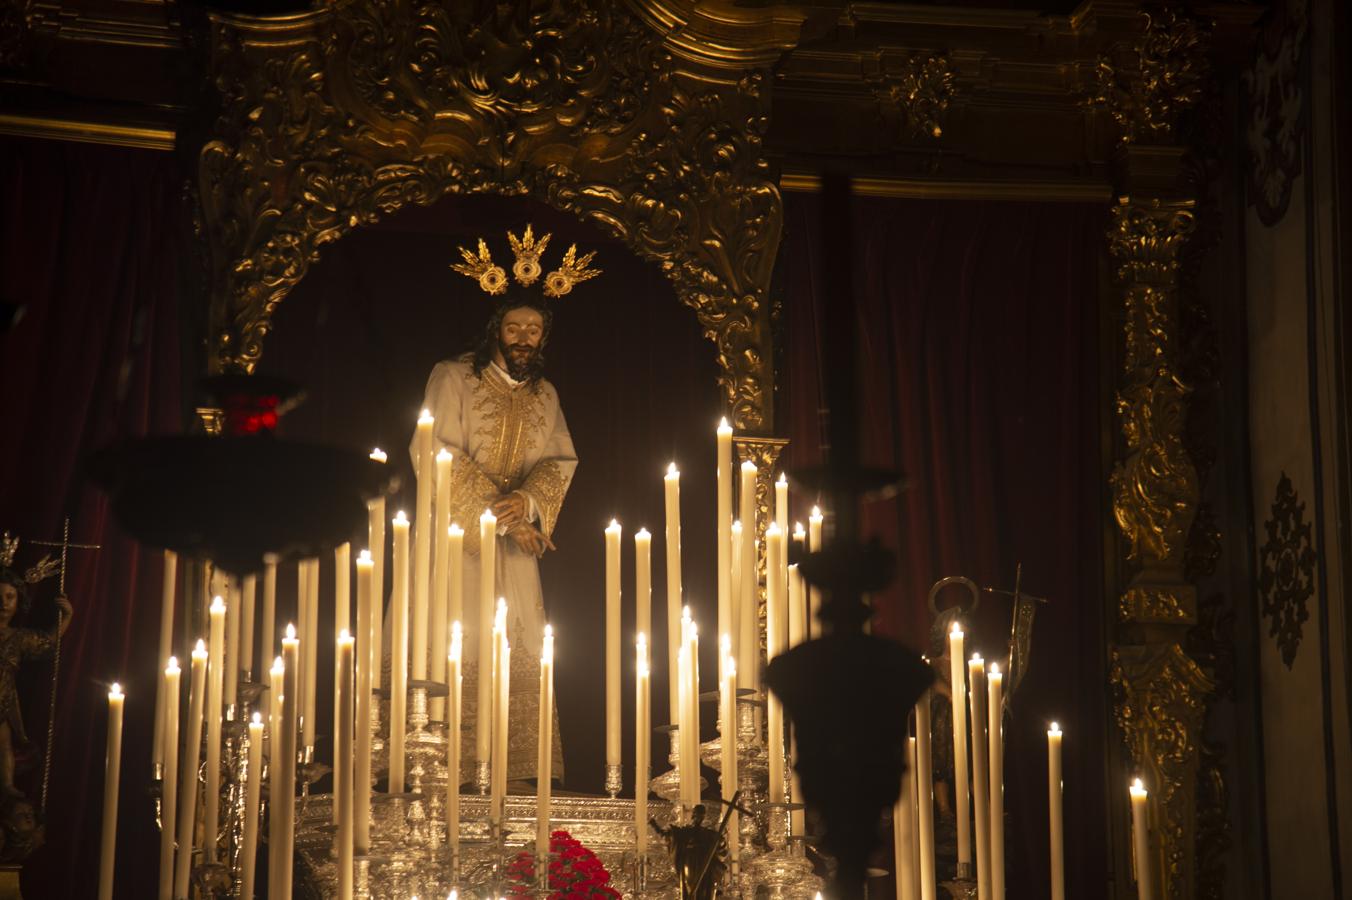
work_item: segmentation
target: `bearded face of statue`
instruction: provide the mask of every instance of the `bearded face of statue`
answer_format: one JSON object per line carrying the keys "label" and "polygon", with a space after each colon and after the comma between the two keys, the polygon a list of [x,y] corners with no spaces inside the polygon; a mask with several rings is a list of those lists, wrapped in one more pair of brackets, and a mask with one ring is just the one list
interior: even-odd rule
{"label": "bearded face of statue", "polygon": [[544,331],[543,317],[539,310],[526,306],[509,309],[502,318],[495,361],[517,380],[525,380],[537,374]]}
{"label": "bearded face of statue", "polygon": [[17,588],[11,584],[0,581],[0,625],[8,625],[18,610],[20,598]]}

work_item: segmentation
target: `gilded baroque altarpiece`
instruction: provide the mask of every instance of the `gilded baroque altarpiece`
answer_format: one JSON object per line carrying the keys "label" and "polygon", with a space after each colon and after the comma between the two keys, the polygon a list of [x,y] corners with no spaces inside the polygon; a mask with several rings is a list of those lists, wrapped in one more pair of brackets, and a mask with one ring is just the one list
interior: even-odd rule
{"label": "gilded baroque altarpiece", "polygon": [[[774,459],[773,320],[767,295],[783,222],[780,189],[813,189],[813,177],[771,160],[776,119],[803,135],[814,108],[868,109],[867,126],[850,135],[916,170],[903,177],[860,175],[861,191],[902,195],[1114,198],[1105,249],[1115,273],[1120,369],[1115,388],[1121,439],[1109,491],[1126,573],[1108,591],[1114,628],[1106,654],[1121,749],[1110,778],[1141,770],[1162,787],[1152,793],[1152,816],[1159,841],[1160,897],[1219,896],[1227,817],[1222,757],[1202,736],[1217,684],[1192,636],[1207,614],[1193,584],[1191,560],[1217,541],[1203,508],[1204,480],[1185,432],[1194,390],[1183,359],[1181,315],[1206,213],[1206,170],[1181,123],[1207,103],[1212,61],[1234,47],[1253,13],[1222,4],[1150,8],[1134,2],[1089,2],[1067,16],[907,9],[889,3],[745,5],[669,0],[535,4],[528,15],[485,5],[406,0],[349,0],[282,17],[210,13],[202,54],[218,108],[195,160],[199,228],[208,248],[210,364],[215,371],[252,371],[261,357],[274,311],[328,244],[407,205],[432,203],[446,194],[490,192],[533,197],[596,224],[660,267],[716,346],[720,385],[735,428],[763,439],[740,447],[742,458]],[[1048,182],[1026,171],[1003,181],[975,180],[963,166],[991,130],[1033,109],[1046,127],[1027,131],[1070,160],[1086,145],[1105,152],[1078,167],[1089,177]],[[1125,846],[1121,797],[1105,827],[1114,846]],[[869,33],[879,35],[877,47],[849,48]]]}

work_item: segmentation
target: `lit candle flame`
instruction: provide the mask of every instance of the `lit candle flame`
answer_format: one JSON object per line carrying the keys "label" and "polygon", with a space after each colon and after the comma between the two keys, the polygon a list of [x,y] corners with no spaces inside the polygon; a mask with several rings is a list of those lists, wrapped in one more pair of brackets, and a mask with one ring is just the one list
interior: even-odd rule
{"label": "lit candle flame", "polygon": [[296,641],[296,630],[294,624],[288,623],[285,630],[285,640],[292,641]]}
{"label": "lit candle flame", "polygon": [[541,659],[542,663],[552,663],[553,659],[554,639],[552,625],[546,623],[544,630]]}
{"label": "lit candle flame", "polygon": [[403,510],[398,510],[394,519],[395,524],[400,525],[408,525],[408,520],[406,514]]}
{"label": "lit candle flame", "polygon": [[115,682],[110,686],[109,695],[110,700],[116,698],[123,698],[123,693],[119,683]]}
{"label": "lit candle flame", "polygon": [[347,628],[345,628],[340,630],[337,640],[340,644],[346,642],[352,642],[353,640]]}
{"label": "lit candle flame", "polygon": [[252,715],[252,724],[262,726],[262,720],[261,713],[255,711]]}
{"label": "lit candle flame", "polygon": [[387,454],[378,447],[373,449],[369,456],[371,460],[381,463],[386,463],[388,459]]}
{"label": "lit candle flame", "polygon": [[667,469],[667,478],[679,478],[679,472],[674,461],[671,461]]}
{"label": "lit candle flame", "polygon": [[453,460],[453,455],[447,448],[441,448],[438,452],[436,458],[438,462],[444,461],[449,462]]}
{"label": "lit candle flame", "polygon": [[720,639],[720,647],[725,652],[730,652],[732,647],[732,639],[730,634],[724,633]]}
{"label": "lit candle flame", "polygon": [[743,472],[755,473],[756,469],[755,463],[749,460],[747,460],[742,463],[742,467]]}
{"label": "lit candle flame", "polygon": [[731,427],[726,417],[721,417],[718,427],[718,431],[731,431]]}
{"label": "lit candle flame", "polygon": [[434,421],[433,417],[429,409],[422,409],[418,420],[419,424]]}
{"label": "lit candle flame", "polygon": [[198,638],[193,653],[194,657],[200,656],[205,657],[207,654],[207,648],[204,640]]}
{"label": "lit candle flame", "polygon": [[954,620],[951,627],[951,634],[956,637],[963,637],[963,632],[960,623]]}
{"label": "lit candle flame", "polygon": [[810,515],[810,519],[816,519],[820,520],[822,517],[822,512],[818,506],[814,505],[812,508]]}
{"label": "lit candle flame", "polygon": [[1049,730],[1049,735],[1061,735],[1062,733],[1060,726],[1057,722],[1054,721],[1050,723]]}
{"label": "lit candle flame", "polygon": [[785,473],[781,472],[776,482],[777,486],[782,485],[787,487],[787,478]]}
{"label": "lit candle flame", "polygon": [[179,664],[175,656],[169,656],[166,671],[167,674],[180,672]]}
{"label": "lit candle flame", "polygon": [[358,563],[373,563],[372,557],[369,549],[362,549],[359,554],[358,559]]}
{"label": "lit candle flame", "polygon": [[214,599],[210,607],[209,612],[213,614],[225,614],[225,603],[222,596],[217,595]]}
{"label": "lit candle flame", "polygon": [[464,532],[462,528],[457,523],[452,523],[448,529],[448,534],[451,536],[463,536]]}
{"label": "lit candle flame", "polygon": [[992,662],[990,666],[989,676],[997,679],[1002,678],[999,665],[997,662]]}

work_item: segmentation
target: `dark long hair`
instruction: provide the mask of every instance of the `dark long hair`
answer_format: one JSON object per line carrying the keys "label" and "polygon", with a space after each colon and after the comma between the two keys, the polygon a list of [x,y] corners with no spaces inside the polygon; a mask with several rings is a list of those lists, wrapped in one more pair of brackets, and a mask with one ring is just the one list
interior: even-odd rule
{"label": "dark long hair", "polygon": [[0,584],[7,584],[15,587],[18,595],[18,601],[16,615],[28,612],[30,607],[29,586],[27,581],[19,571],[6,566],[0,566]]}
{"label": "dark long hair", "polygon": [[499,343],[503,319],[509,311],[520,308],[529,308],[539,312],[542,318],[542,335],[534,363],[527,379],[532,385],[537,384],[541,376],[545,359],[544,353],[551,330],[553,314],[550,306],[543,296],[534,291],[512,286],[504,297],[498,301],[476,345],[470,353],[472,370],[476,376],[481,376],[483,370],[492,360]]}

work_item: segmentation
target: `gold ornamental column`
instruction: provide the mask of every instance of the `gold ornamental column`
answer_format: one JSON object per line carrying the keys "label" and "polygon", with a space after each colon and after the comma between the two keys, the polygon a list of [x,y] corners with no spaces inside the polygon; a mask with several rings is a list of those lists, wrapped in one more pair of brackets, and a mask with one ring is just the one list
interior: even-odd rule
{"label": "gold ornamental column", "polygon": [[[1122,765],[1111,767],[1114,825],[1115,847],[1128,847],[1125,806],[1129,778],[1140,776],[1150,792],[1149,810],[1155,897],[1189,900],[1195,896],[1197,778],[1201,737],[1212,680],[1184,649],[1185,635],[1197,622],[1197,590],[1185,577],[1185,547],[1200,503],[1199,475],[1184,443],[1190,388],[1181,374],[1180,273],[1196,224],[1197,186],[1188,181],[1185,152],[1176,139],[1178,116],[1199,100],[1208,71],[1206,28],[1187,16],[1167,9],[1141,17],[1141,32],[1132,44],[1116,46],[1098,62],[1098,101],[1108,109],[1120,129],[1121,194],[1112,211],[1108,245],[1121,301],[1124,344],[1115,406],[1123,439],[1111,480],[1114,518],[1125,544],[1126,562],[1113,603],[1110,667],[1115,717],[1127,753]],[[1116,896],[1133,896],[1134,874],[1127,870],[1117,879]]]}

